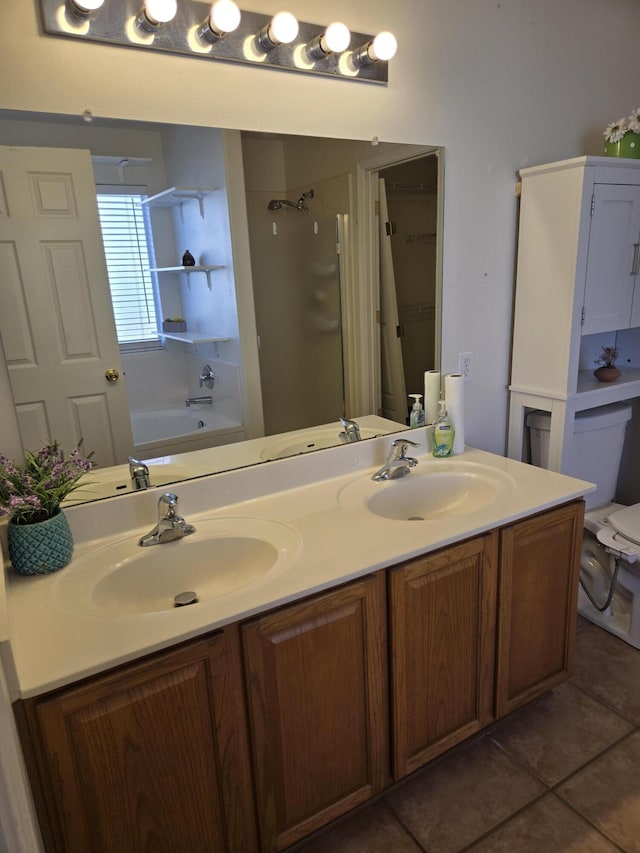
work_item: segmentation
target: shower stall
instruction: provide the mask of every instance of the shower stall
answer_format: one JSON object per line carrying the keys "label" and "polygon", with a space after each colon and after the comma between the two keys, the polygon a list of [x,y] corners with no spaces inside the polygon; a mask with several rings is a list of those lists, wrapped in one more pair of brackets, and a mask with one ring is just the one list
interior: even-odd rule
{"label": "shower stall", "polygon": [[252,270],[258,336],[265,429],[267,435],[308,427],[337,420],[344,412],[344,397],[339,244],[342,214],[322,212],[313,202],[316,192],[311,189],[301,194],[297,201],[275,197],[260,205],[250,205],[249,222]]}

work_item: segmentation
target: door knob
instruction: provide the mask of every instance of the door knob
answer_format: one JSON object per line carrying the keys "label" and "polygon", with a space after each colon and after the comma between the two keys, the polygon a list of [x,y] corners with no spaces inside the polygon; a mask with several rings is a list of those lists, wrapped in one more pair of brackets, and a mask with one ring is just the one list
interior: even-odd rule
{"label": "door knob", "polygon": [[105,377],[108,382],[113,383],[117,382],[119,378],[119,373],[116,369],[110,368],[105,371]]}

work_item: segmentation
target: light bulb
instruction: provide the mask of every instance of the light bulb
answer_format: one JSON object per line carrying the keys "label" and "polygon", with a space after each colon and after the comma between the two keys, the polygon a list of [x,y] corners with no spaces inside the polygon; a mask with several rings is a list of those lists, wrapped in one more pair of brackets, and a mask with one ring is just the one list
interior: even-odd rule
{"label": "light bulb", "polygon": [[177,0],[145,0],[144,5],[144,13],[152,25],[158,25],[170,22],[175,16],[177,12]]}
{"label": "light bulb", "polygon": [[72,5],[76,7],[80,12],[88,12],[94,11],[102,6],[105,0],[72,0]]}
{"label": "light bulb", "polygon": [[395,37],[390,31],[383,31],[376,36],[372,41],[361,46],[348,55],[347,62],[349,69],[353,72],[359,71],[360,69],[378,61],[388,61],[394,56],[397,50],[397,42]]}
{"label": "light bulb", "polygon": [[235,31],[239,25],[241,17],[241,11],[233,0],[218,0],[211,6],[210,17],[211,28],[217,33],[222,35],[226,33]]}
{"label": "light bulb", "polygon": [[297,20],[291,13],[282,11],[276,14],[256,35],[254,41],[254,49],[261,53],[263,57],[267,53],[272,50],[280,44],[288,44],[294,41],[298,34],[299,25]]}
{"label": "light bulb", "polygon": [[104,0],[67,0],[65,7],[68,14],[74,26],[78,25],[82,22],[87,22],[93,12],[103,5]]}
{"label": "light bulb", "polygon": [[368,50],[368,53],[372,61],[387,61],[391,59],[395,56],[397,49],[397,41],[394,35],[388,31],[382,31],[374,39]]}
{"label": "light bulb", "polygon": [[343,52],[349,45],[351,38],[351,34],[348,28],[342,22],[333,22],[327,28],[320,40],[320,46],[325,54],[333,52],[338,53]]}
{"label": "light bulb", "polygon": [[273,18],[269,26],[269,39],[276,44],[282,43],[285,44],[291,43],[297,37],[298,31],[298,22],[294,15],[285,11],[277,13]]}

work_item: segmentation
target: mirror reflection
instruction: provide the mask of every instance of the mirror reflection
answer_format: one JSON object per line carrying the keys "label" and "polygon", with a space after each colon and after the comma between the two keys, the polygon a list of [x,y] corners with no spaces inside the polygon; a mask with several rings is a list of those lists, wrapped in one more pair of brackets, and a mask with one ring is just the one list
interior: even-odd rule
{"label": "mirror reflection", "polygon": [[337,445],[352,440],[345,418],[357,422],[360,440],[406,426],[409,393],[423,392],[423,371],[438,366],[442,164],[437,149],[363,142],[100,120],[85,125],[80,118],[13,113],[0,111],[0,149],[5,215],[0,218],[0,330],[23,446],[31,449],[54,437],[69,448],[82,437],[85,449],[95,451],[94,485],[73,495],[85,501],[133,489],[131,458],[148,467],[152,486]]}

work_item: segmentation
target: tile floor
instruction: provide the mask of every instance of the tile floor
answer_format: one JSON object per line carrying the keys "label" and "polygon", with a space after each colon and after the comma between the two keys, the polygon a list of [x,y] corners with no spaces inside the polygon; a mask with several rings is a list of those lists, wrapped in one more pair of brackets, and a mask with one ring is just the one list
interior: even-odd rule
{"label": "tile floor", "polygon": [[609,851],[640,852],[640,652],[580,617],[573,677],[560,687],[490,727],[480,735],[445,754],[371,804],[346,817],[294,848],[297,853],[455,853],[462,851],[493,853],[602,853]]}

